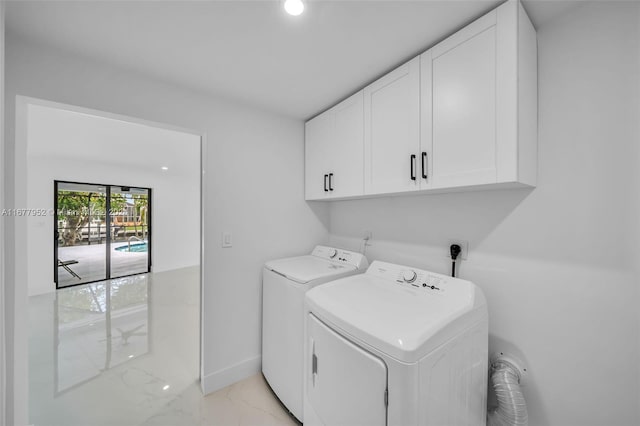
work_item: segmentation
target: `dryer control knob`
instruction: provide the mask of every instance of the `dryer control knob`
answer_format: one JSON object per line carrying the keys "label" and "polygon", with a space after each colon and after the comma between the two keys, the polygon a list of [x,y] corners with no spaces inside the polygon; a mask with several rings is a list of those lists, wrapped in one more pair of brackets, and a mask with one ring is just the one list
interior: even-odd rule
{"label": "dryer control knob", "polygon": [[407,270],[403,272],[403,278],[405,282],[410,283],[414,282],[416,280],[417,276],[416,272],[412,270]]}
{"label": "dryer control knob", "polygon": [[329,258],[333,259],[334,258],[335,258],[337,254],[337,250],[335,249],[330,249],[329,252]]}

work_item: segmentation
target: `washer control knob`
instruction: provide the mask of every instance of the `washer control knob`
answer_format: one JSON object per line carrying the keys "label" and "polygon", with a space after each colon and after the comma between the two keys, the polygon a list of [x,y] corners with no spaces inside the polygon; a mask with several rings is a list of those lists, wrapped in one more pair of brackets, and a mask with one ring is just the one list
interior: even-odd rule
{"label": "washer control knob", "polygon": [[337,254],[337,250],[335,249],[330,249],[329,252],[329,258],[333,259],[334,258],[335,258]]}
{"label": "washer control knob", "polygon": [[410,283],[414,282],[416,280],[417,276],[416,272],[412,270],[407,270],[403,272],[403,278],[405,282]]}

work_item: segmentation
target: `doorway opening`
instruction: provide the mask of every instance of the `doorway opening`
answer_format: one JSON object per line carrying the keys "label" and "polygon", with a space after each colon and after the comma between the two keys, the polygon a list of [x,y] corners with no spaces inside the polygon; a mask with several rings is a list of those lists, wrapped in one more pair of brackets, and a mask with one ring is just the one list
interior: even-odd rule
{"label": "doorway opening", "polygon": [[[47,214],[15,217],[13,225],[13,274],[8,284],[16,299],[6,325],[16,338],[9,371],[14,424],[68,423],[71,413],[82,425],[95,421],[95,407],[100,407],[104,416],[121,415],[113,424],[130,421],[134,412],[140,423],[154,414],[157,404],[148,404],[143,411],[138,401],[149,398],[151,385],[154,395],[174,395],[200,385],[201,368],[203,219],[202,157],[206,157],[206,140],[202,133],[159,123],[45,100],[16,96],[15,204]],[[136,252],[115,251],[116,246],[129,245],[129,236],[147,240],[147,259],[153,263],[152,271],[121,278],[59,288],[52,273],[72,275],[56,261],[81,260],[63,255],[62,247],[54,257],[54,228],[58,223],[55,189],[55,180],[62,189],[79,190],[63,184],[92,185],[109,182],[115,184],[89,188],[105,206],[105,213],[95,215],[76,239],[87,249],[110,241],[110,273],[116,276],[116,254],[128,255]],[[148,189],[148,212],[146,228],[138,208],[123,215],[107,214],[107,186],[112,196]],[[142,381],[113,393],[114,377],[139,377],[140,372],[149,372],[152,382]],[[66,265],[84,279],[79,263]],[[101,263],[106,278],[106,252]],[[79,406],[72,401],[96,401]],[[118,230],[106,231],[122,225],[125,236]],[[142,243],[132,238],[131,246]]]}
{"label": "doorway opening", "polygon": [[151,188],[59,181],[55,180],[54,186],[54,279],[57,289],[99,281],[151,272]]}

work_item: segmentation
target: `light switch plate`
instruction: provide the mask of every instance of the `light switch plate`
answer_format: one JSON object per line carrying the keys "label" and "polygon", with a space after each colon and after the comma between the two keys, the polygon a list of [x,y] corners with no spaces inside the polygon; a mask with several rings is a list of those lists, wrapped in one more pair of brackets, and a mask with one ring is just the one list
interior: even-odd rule
{"label": "light switch plate", "polygon": [[232,236],[231,232],[223,232],[222,235],[222,247],[224,248],[228,248],[232,247]]}

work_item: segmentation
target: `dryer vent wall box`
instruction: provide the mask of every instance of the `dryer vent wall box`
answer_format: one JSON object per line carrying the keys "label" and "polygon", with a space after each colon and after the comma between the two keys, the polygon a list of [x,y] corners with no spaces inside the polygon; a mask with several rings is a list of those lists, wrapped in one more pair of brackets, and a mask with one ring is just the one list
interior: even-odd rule
{"label": "dryer vent wall box", "polygon": [[306,323],[304,397],[304,425],[366,424],[371,425],[401,424],[424,425],[476,425],[485,424],[488,357],[488,316],[485,298],[481,290],[471,282],[409,267],[374,261],[364,274],[343,278],[313,289],[307,293],[305,301]]}
{"label": "dryer vent wall box", "polygon": [[[485,189],[534,187],[537,179],[537,43],[535,29],[519,1],[510,0],[379,79],[348,99],[308,121],[305,128],[305,199],[310,200],[333,200],[419,192],[446,192]],[[464,98],[464,108],[455,103]]]}
{"label": "dryer vent wall box", "polygon": [[303,420],[303,389],[304,307],[304,296],[309,289],[336,279],[364,272],[368,265],[368,261],[362,254],[328,246],[317,246],[310,255],[301,256],[270,261],[266,263],[263,272],[263,318],[262,341],[262,370],[265,378],[282,403],[301,421]]}

